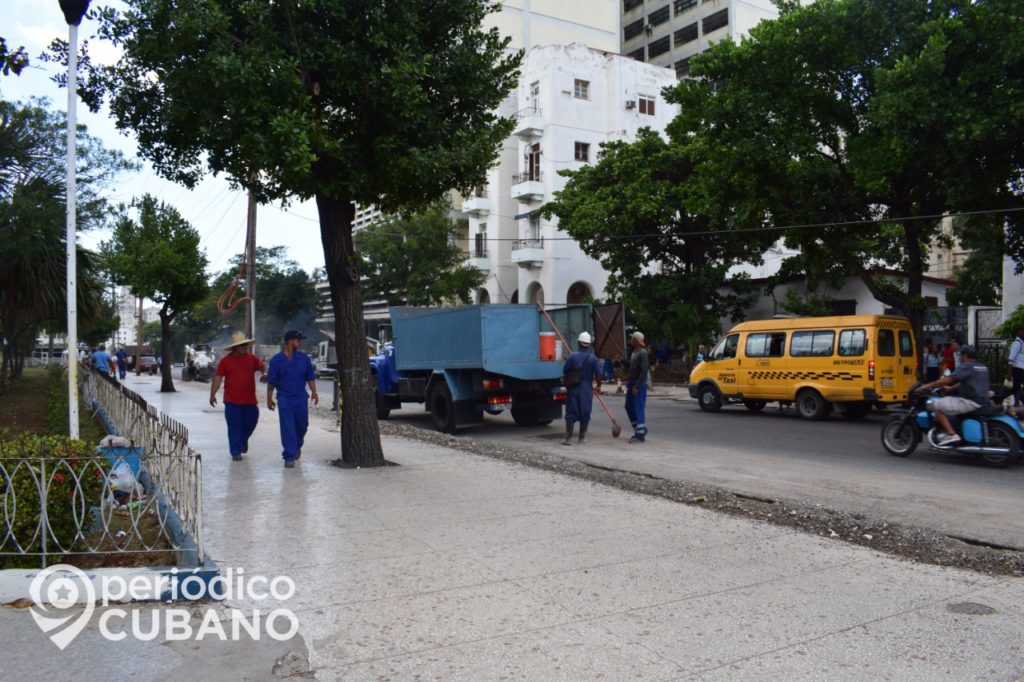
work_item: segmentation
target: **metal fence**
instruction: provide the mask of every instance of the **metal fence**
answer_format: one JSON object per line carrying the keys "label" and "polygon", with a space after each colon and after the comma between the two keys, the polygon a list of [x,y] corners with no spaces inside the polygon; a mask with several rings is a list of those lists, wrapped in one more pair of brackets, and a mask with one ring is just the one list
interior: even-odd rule
{"label": "metal fence", "polygon": [[35,445],[35,451],[24,451],[26,445],[8,444],[0,451],[0,566],[46,565],[63,561],[86,562],[89,566],[138,564],[192,566],[203,563],[201,455],[188,445],[188,431],[183,425],[160,413],[137,394],[94,372],[80,373],[80,389],[85,402],[99,412],[108,429],[125,439],[121,446],[104,447],[98,452],[77,451],[66,443],[51,447]]}

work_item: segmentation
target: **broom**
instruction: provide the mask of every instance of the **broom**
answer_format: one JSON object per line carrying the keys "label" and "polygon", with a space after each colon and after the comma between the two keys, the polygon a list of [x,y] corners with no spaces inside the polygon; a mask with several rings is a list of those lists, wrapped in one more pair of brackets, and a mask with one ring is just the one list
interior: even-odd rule
{"label": "broom", "polygon": [[[612,423],[612,432],[613,438],[618,438],[621,433],[621,427],[615,419],[611,412],[604,401],[600,393],[596,393],[595,396],[596,397]],[[538,302],[537,305],[562,343],[564,348],[571,348],[562,334],[544,307],[542,303]]]}

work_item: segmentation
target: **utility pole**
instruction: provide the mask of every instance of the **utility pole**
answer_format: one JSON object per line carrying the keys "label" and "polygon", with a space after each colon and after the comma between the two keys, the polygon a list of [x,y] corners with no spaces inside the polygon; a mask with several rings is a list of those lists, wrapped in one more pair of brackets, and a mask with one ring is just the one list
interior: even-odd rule
{"label": "utility pole", "polygon": [[137,334],[136,338],[137,342],[137,349],[135,363],[135,372],[137,376],[141,376],[141,370],[142,342],[144,321],[143,312],[144,298],[140,296],[139,301],[137,329]]}
{"label": "utility pole", "polygon": [[77,280],[76,187],[76,155],[77,51],[78,26],[88,8],[89,0],[59,0],[60,7],[69,27],[68,54],[68,102],[66,144],[66,287],[68,374],[69,437],[74,440],[79,438],[78,386]]}
{"label": "utility pole", "polygon": [[245,250],[246,274],[247,313],[246,326],[246,338],[255,339],[256,330],[255,317],[255,263],[256,241],[256,201],[251,190],[248,195],[247,226],[247,233]]}

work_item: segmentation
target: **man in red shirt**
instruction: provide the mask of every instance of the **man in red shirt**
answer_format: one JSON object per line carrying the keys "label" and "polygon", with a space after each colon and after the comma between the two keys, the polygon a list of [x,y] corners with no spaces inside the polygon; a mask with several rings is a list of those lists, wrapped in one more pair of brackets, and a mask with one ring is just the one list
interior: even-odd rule
{"label": "man in red shirt", "polygon": [[951,340],[949,344],[942,352],[944,369],[950,371],[951,373],[956,370],[959,357],[959,343],[958,339],[954,337]]}
{"label": "man in red shirt", "polygon": [[232,460],[239,461],[243,459],[242,455],[248,451],[248,441],[258,422],[259,412],[254,375],[258,370],[261,374],[261,381],[266,379],[266,365],[248,350],[254,340],[245,338],[244,334],[236,331],[232,336],[232,342],[224,348],[230,352],[219,360],[211,388],[210,404],[215,407],[217,403],[217,393],[223,381],[225,385],[224,396],[225,418],[227,423],[229,447]]}

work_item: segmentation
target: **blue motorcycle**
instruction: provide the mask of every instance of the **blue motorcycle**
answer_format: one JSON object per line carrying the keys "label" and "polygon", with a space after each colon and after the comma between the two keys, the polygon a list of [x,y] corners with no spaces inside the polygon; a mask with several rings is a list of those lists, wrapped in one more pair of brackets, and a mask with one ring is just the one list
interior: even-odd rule
{"label": "blue motorcycle", "polygon": [[990,466],[1001,467],[1021,458],[1021,443],[1024,438],[1024,426],[1014,418],[1006,414],[1002,402],[1008,393],[1004,389],[996,392],[992,399],[992,403],[972,412],[951,418],[952,425],[961,438],[960,442],[950,445],[938,445],[936,438],[942,430],[937,427],[934,414],[928,406],[940,396],[938,390],[925,394],[917,394],[915,385],[909,393],[910,405],[906,413],[893,416],[884,424],[881,435],[882,444],[892,456],[906,457],[913,453],[923,438],[930,450],[947,454],[963,454],[977,457]]}

